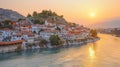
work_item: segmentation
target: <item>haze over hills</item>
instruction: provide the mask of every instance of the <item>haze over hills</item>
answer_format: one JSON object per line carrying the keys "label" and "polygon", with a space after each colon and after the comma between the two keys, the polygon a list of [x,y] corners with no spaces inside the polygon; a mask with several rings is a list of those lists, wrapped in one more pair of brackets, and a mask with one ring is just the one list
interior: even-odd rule
{"label": "haze over hills", "polygon": [[17,21],[19,19],[23,19],[26,18],[17,12],[12,10],[0,8],[0,21],[8,20]]}
{"label": "haze over hills", "polygon": [[110,19],[97,23],[90,26],[92,28],[120,28],[120,18],[112,18],[114,19]]}

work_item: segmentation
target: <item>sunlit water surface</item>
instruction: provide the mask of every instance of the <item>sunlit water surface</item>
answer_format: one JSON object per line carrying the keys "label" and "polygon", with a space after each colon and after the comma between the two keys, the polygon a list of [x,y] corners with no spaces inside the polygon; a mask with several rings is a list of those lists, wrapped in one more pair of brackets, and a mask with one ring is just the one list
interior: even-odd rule
{"label": "sunlit water surface", "polygon": [[102,38],[98,41],[94,43],[86,44],[88,45],[77,46],[66,48],[56,49],[52,49],[30,50],[22,52],[16,53],[0,54],[0,67],[120,67],[120,38],[109,35],[104,34],[100,34],[99,37]]}

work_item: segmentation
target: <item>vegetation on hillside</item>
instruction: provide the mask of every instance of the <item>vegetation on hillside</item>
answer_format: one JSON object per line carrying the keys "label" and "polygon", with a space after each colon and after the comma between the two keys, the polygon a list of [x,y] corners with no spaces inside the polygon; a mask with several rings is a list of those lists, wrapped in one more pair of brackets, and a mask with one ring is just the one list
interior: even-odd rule
{"label": "vegetation on hillside", "polygon": [[97,31],[93,29],[91,29],[90,32],[90,36],[95,37],[97,37]]}
{"label": "vegetation on hillside", "polygon": [[12,26],[12,25],[8,23],[12,21],[8,20],[3,20],[5,21],[1,21],[0,24],[0,28],[10,28],[11,30]]}
{"label": "vegetation on hillside", "polygon": [[[27,15],[27,18],[31,18],[31,20],[32,20],[34,24],[44,24],[45,20],[46,19],[50,17],[56,17],[63,18],[63,15],[59,15],[55,12],[50,11],[52,10],[44,10],[40,13],[39,13],[35,11],[34,11],[32,15],[30,14]],[[54,20],[54,18],[50,19],[53,20]]]}
{"label": "vegetation on hillside", "polygon": [[59,37],[58,35],[51,35],[49,39],[51,44],[51,46],[58,46],[62,45],[63,42],[62,41]]}
{"label": "vegetation on hillside", "polygon": [[48,41],[44,39],[41,39],[40,42],[39,46],[43,48],[45,47],[45,48],[49,47],[47,45]]}
{"label": "vegetation on hillside", "polygon": [[58,27],[55,29],[60,31],[62,30]]}
{"label": "vegetation on hillside", "polygon": [[18,45],[16,49],[16,51],[21,51],[22,49],[22,45]]}

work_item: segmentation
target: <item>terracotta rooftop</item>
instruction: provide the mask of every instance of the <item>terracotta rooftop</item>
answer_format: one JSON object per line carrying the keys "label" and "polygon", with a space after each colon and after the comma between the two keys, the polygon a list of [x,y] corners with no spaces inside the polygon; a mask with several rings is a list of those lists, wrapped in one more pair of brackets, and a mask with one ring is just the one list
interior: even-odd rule
{"label": "terracotta rooftop", "polygon": [[24,40],[16,40],[16,41],[4,42],[0,42],[0,46],[4,46],[13,45],[15,44],[24,42]]}

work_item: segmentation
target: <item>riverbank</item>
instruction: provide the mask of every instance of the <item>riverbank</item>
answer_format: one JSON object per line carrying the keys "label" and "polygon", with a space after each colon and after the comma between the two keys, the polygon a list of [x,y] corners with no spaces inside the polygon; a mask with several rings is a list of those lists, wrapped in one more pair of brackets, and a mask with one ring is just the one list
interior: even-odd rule
{"label": "riverbank", "polygon": [[[61,47],[59,48],[65,47],[76,46],[76,45],[80,46],[83,45],[94,42],[99,40],[101,38],[95,38],[93,39],[87,39],[83,41],[73,42],[69,41],[71,42],[66,42],[62,45],[55,46],[51,46],[50,43],[46,45],[48,46],[46,47],[40,47],[39,45],[33,46],[29,48],[25,48],[27,47],[23,44],[23,45],[18,47],[16,46],[4,47],[6,50],[6,51],[1,50],[4,48],[2,47],[0,47],[0,53],[4,54],[5,53],[17,52],[29,50],[30,48],[30,50],[41,49],[52,48],[50,49],[54,48],[58,48]],[[16,48],[18,49],[15,49]],[[8,50],[9,49],[11,50]]]}

